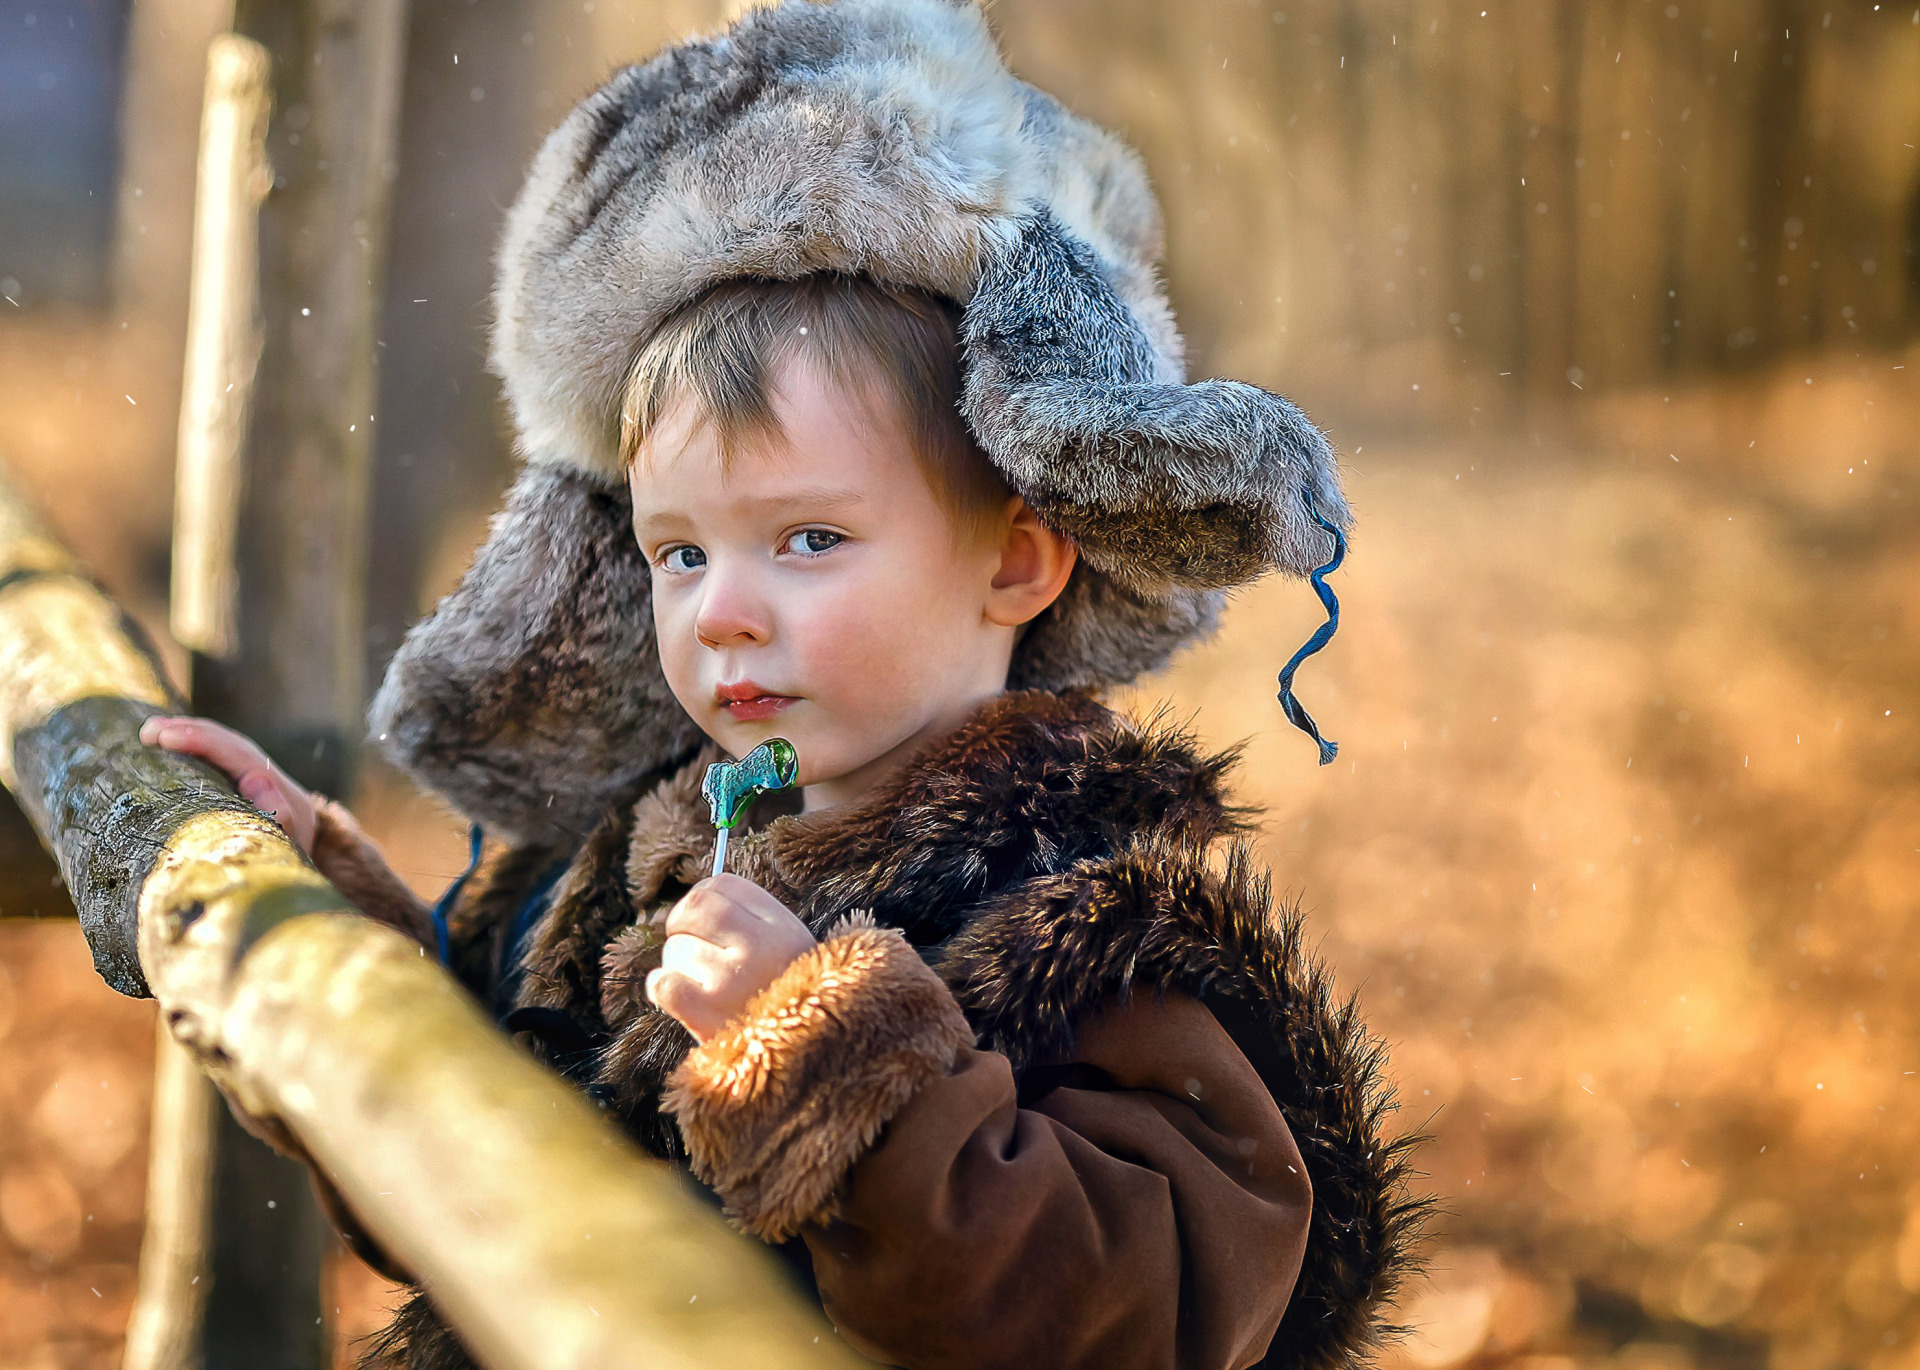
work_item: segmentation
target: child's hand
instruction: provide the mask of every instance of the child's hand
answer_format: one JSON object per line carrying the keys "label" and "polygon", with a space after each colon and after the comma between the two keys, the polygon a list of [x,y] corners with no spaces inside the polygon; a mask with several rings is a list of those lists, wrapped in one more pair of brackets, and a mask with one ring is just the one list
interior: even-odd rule
{"label": "child's hand", "polygon": [[701,881],[667,913],[663,926],[666,935],[661,965],[646,976],[647,996],[703,1043],[741,1013],[754,996],[774,981],[792,961],[815,946],[817,940],[800,920],[766,890],[739,876],[724,874]]}
{"label": "child's hand", "polygon": [[151,717],[141,725],[140,741],[200,758],[228,775],[243,798],[279,823],[310,858],[313,850],[317,820],[312,796],[276,766],[252,740],[225,726],[204,719],[185,717]]}

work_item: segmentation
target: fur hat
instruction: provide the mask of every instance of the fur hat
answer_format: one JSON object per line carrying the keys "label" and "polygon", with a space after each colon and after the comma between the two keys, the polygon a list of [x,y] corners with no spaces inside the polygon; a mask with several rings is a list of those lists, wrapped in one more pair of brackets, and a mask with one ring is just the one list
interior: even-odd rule
{"label": "fur hat", "polygon": [[491,364],[503,381],[525,465],[471,570],[398,650],[371,711],[374,728],[390,755],[477,820],[529,841],[584,831],[600,808],[691,750],[698,734],[669,693],[654,656],[647,568],[634,542],[617,443],[620,394],[638,348],[668,314],[724,279],[849,272],[946,296],[962,307],[962,413],[987,455],[1044,520],[1076,542],[1082,558],[1065,592],[1020,641],[1010,685],[1058,690],[1129,682],[1214,626],[1224,591],[1274,568],[1304,576],[1329,559],[1350,519],[1330,445],[1297,408],[1265,390],[1228,379],[1185,383],[1182,347],[1159,277],[1162,222],[1140,161],[1128,147],[1007,72],[981,13],[970,0],[791,0],[752,12],[718,37],[682,44],[616,74],[549,135],[508,218],[500,255]]}

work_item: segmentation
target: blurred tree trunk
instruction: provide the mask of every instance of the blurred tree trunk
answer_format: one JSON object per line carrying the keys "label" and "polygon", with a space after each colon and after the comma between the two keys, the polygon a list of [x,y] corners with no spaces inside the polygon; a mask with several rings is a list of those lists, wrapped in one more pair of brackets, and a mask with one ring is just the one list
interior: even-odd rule
{"label": "blurred tree trunk", "polygon": [[[433,598],[450,588],[444,546],[493,510],[515,464],[484,362],[491,312],[493,248],[500,231],[499,208],[512,202],[528,160],[558,109],[540,113],[534,99],[547,80],[533,38],[548,48],[585,41],[594,15],[574,5],[562,13],[546,0],[486,0],[485,4],[411,6],[392,209],[392,241],[376,352],[380,362],[373,462],[366,689],[376,688],[387,659]],[[637,58],[641,47],[609,54]]]}
{"label": "blurred tree trunk", "polygon": [[1920,37],[1914,7],[1835,6],[1804,0],[1598,0],[1489,7],[1484,0],[1261,0],[1168,10],[1087,0],[1004,0],[991,11],[1017,69],[1141,147],[1168,212],[1170,278],[1197,372],[1238,373],[1386,420],[1437,417],[1428,397],[1451,376],[1465,379],[1467,405],[1547,417],[1584,391],[1662,384],[1836,346],[1902,347],[1920,332]]}

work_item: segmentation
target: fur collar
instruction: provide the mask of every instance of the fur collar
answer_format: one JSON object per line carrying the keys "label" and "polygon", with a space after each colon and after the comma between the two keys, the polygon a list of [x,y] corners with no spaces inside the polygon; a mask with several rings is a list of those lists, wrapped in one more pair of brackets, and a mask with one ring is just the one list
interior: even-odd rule
{"label": "fur collar", "polygon": [[[1087,696],[1031,692],[1002,695],[909,767],[858,803],[820,815],[783,817],[748,837],[746,861],[816,929],[854,911],[868,911],[878,923],[900,927],[917,946],[935,948],[957,932],[978,904],[1024,879],[1064,872],[1080,862],[1112,854],[1148,831],[1180,832],[1202,843],[1238,827],[1222,785],[1233,756],[1204,757],[1175,729],[1137,726]],[[712,845],[702,807],[700,851]]]}
{"label": "fur collar", "polygon": [[[1307,1161],[1316,1199],[1306,1265],[1266,1366],[1332,1370],[1378,1341],[1385,1302],[1402,1275],[1424,1205],[1405,1197],[1408,1139],[1390,1139],[1383,1053],[1305,946],[1299,910],[1276,904],[1243,845],[1244,826],[1224,787],[1233,754],[1210,756],[1164,720],[1136,724],[1084,695],[1004,695],[861,803],[819,815],[768,816],[736,842],[731,867],[777,894],[818,932],[854,912],[901,929],[948,983],[979,1037],[1022,1069],[1056,1059],[1070,1047],[1075,1021],[1111,997],[1178,989],[1207,1002],[1272,1090]],[[641,983],[655,953],[638,919],[704,876],[714,840],[698,790],[704,757],[613,818],[585,845],[530,944],[521,1003],[563,1009],[607,1042],[592,1064],[597,1089],[634,1135],[661,1155],[677,1155],[680,1138],[658,1108],[660,1086],[691,1045],[684,1031],[645,1002]]]}
{"label": "fur collar", "polygon": [[[729,868],[772,891],[818,933],[855,911],[904,930],[915,945],[932,950],[961,929],[970,913],[1012,885],[1114,854],[1148,833],[1161,832],[1200,846],[1242,829],[1241,813],[1226,800],[1224,779],[1236,756],[1201,756],[1188,736],[1162,723],[1135,724],[1083,693],[1018,692],[1000,696],[859,803],[818,815],[783,813],[762,800],[730,851]],[[709,747],[622,813],[611,814],[584,844],[527,946],[521,1004],[590,1011],[590,1029],[603,1032],[630,1020],[647,936],[633,926],[644,912],[675,899],[707,873],[714,837],[699,782],[716,753]]]}

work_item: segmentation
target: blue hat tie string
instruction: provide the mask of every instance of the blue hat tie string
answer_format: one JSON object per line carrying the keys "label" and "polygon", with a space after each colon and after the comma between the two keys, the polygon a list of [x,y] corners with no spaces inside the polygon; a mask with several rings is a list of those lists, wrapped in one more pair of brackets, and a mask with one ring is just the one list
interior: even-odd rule
{"label": "blue hat tie string", "polygon": [[1325,577],[1340,567],[1347,552],[1341,531],[1322,515],[1310,490],[1305,492],[1306,507],[1315,522],[1331,536],[1333,543],[1332,559],[1311,573],[1309,581],[1327,612],[1328,618],[1295,653],[1278,674],[1279,702],[1288,720],[1311,737],[1319,748],[1319,765],[1329,764],[1337,754],[1338,744],[1322,737],[1317,725],[1294,695],[1292,683],[1296,671],[1305,659],[1323,649],[1335,634],[1339,623],[1339,603],[1333,591],[1325,582]]}
{"label": "blue hat tie string", "polygon": [[469,831],[470,857],[467,867],[450,885],[433,907],[431,916],[436,938],[438,956],[442,964],[451,965],[451,914],[462,893],[481,863],[484,835],[480,824],[474,822]]}

